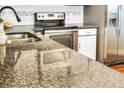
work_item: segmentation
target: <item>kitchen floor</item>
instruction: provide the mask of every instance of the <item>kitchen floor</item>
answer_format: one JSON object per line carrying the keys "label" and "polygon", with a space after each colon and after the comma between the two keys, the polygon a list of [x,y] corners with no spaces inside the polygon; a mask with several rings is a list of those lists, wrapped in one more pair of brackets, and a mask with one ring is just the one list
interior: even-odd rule
{"label": "kitchen floor", "polygon": [[119,71],[120,73],[124,74],[124,64],[116,64],[118,65],[110,66],[110,67],[115,70]]}

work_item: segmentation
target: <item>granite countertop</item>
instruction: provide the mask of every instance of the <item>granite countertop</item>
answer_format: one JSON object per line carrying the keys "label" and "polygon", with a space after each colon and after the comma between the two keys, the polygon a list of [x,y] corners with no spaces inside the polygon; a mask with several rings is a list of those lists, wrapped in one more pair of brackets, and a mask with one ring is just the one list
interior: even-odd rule
{"label": "granite countertop", "polygon": [[[42,27],[38,27],[31,25],[18,25],[20,26],[16,25],[18,26],[13,26],[13,29],[11,30],[18,32],[16,31],[20,32],[19,31],[25,32],[29,32],[34,33],[40,31],[44,29]],[[98,28],[98,25],[82,24],[65,24],[65,28],[67,26],[77,26],[77,29],[81,29],[90,28]],[[35,29],[35,32],[34,31]],[[8,33],[9,33],[9,32],[8,31]]]}
{"label": "granite countertop", "polygon": [[[0,66],[0,87],[47,87],[45,88],[52,87],[61,87],[59,88],[65,87],[69,88],[74,87],[78,88],[81,87],[81,88],[88,87],[96,87],[94,88],[101,87],[124,87],[124,75],[100,63],[80,54],[77,52],[68,48],[63,45],[56,42],[50,39],[44,38],[43,36],[42,41],[31,43],[27,43],[9,44],[4,46],[0,46],[0,56],[2,64]],[[30,29],[27,31],[32,31],[31,28],[27,28]],[[5,58],[4,59],[1,57],[5,56]],[[24,26],[23,29],[24,31]]]}
{"label": "granite countertop", "polygon": [[79,28],[77,29],[81,29],[94,28],[98,28],[100,26],[96,25],[88,24],[77,23],[75,24],[65,24],[68,26],[77,26]]}

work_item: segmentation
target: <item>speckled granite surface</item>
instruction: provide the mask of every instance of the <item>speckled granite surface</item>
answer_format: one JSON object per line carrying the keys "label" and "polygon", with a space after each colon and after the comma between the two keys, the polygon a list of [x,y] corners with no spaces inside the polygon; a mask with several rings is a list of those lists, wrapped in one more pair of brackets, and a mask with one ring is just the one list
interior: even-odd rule
{"label": "speckled granite surface", "polygon": [[77,26],[79,28],[77,29],[81,29],[94,28],[98,28],[98,25],[86,24],[77,23],[75,24],[67,24],[65,25]]}
{"label": "speckled granite surface", "polygon": [[43,38],[43,40],[39,42],[33,43],[26,43],[22,44],[22,43],[11,44],[4,46],[0,46],[0,50],[5,50],[6,54],[1,51],[1,55],[0,57],[2,60],[2,53],[5,57],[3,61],[3,64],[0,65],[0,87],[27,87],[25,88],[34,87],[47,87],[45,88],[52,87],[60,87],[58,88],[66,87],[70,88],[74,87],[78,88],[91,87],[96,87],[94,88],[101,87],[124,87],[124,75],[117,72],[108,67],[104,66],[104,65],[90,59],[70,49],[69,49],[62,45],[56,42],[49,39]]}

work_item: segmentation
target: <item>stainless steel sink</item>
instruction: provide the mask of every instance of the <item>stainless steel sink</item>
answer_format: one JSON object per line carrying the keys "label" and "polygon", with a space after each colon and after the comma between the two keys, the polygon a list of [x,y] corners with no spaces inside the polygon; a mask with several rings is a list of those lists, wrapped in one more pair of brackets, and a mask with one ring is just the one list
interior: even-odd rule
{"label": "stainless steel sink", "polygon": [[41,41],[41,38],[40,38],[35,35],[28,32],[13,32],[11,33],[6,33],[6,41],[8,44],[15,43],[31,43]]}

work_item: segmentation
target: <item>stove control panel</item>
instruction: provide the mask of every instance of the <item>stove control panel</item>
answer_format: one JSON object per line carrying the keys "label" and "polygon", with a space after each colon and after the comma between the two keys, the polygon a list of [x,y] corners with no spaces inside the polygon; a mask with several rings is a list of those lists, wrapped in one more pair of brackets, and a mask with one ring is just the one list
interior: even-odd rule
{"label": "stove control panel", "polygon": [[65,13],[63,12],[57,12],[49,13],[45,12],[47,13],[41,12],[37,13],[36,14],[36,19],[39,20],[64,20],[65,18]]}

